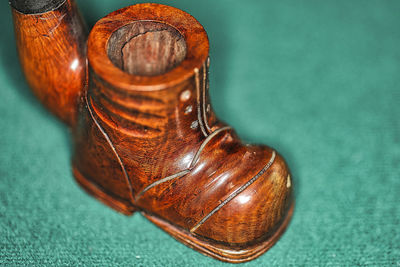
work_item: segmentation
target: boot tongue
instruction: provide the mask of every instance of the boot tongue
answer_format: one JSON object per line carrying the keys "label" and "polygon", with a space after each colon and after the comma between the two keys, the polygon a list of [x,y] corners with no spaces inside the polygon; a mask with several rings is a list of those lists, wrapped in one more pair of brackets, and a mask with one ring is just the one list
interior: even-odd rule
{"label": "boot tongue", "polygon": [[10,0],[9,2],[12,7],[22,13],[27,14],[34,14],[43,13],[54,10],[67,0]]}

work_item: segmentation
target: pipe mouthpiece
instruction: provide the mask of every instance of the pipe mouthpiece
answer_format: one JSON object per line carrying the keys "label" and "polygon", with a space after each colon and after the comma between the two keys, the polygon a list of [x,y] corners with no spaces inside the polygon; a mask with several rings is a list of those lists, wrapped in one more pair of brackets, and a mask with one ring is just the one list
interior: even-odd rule
{"label": "pipe mouthpiece", "polygon": [[15,9],[20,12],[24,14],[36,14],[43,13],[54,10],[58,7],[62,5],[66,0],[9,0],[9,4]]}

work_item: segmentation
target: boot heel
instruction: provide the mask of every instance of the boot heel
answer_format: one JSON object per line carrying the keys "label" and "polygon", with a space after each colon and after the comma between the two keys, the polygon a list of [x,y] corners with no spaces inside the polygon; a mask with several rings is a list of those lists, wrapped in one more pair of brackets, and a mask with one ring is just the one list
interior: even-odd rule
{"label": "boot heel", "polygon": [[85,177],[73,166],[73,174],[77,183],[87,192],[106,205],[115,210],[128,216],[132,215],[137,209],[128,202],[124,200],[119,199],[119,198],[108,193],[103,189]]}

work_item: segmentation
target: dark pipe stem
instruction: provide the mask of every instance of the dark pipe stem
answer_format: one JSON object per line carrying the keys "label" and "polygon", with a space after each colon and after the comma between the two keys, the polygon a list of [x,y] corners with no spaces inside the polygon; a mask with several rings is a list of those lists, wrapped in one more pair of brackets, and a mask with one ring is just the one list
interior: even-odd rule
{"label": "dark pipe stem", "polygon": [[12,7],[18,11],[24,14],[34,14],[43,13],[54,10],[55,9],[64,3],[67,0],[10,0],[9,2]]}

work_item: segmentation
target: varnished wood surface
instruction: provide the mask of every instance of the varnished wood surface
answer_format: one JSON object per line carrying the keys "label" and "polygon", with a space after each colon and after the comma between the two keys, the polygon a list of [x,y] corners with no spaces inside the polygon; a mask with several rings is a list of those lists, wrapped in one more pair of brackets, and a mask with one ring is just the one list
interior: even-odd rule
{"label": "varnished wood surface", "polygon": [[[290,173],[282,157],[273,149],[263,145],[251,145],[242,143],[232,128],[217,119],[211,105],[208,90],[209,47],[207,35],[200,23],[187,13],[175,8],[157,4],[139,4],[115,11],[97,22],[89,36],[87,49],[88,53],[87,86],[84,86],[84,56],[80,53],[79,76],[76,71],[65,76],[78,75],[79,88],[64,92],[44,89],[38,85],[51,84],[52,78],[42,76],[33,71],[32,64],[22,62],[28,79],[39,97],[51,110],[73,125],[74,154],[72,162],[75,178],[88,192],[111,207],[128,215],[139,209],[149,219],[179,240],[202,253],[228,262],[241,262],[250,260],[260,255],[276,242],[288,223],[292,210],[292,186]],[[63,100],[67,108],[53,108]],[[74,110],[74,97],[79,100],[79,108]],[[20,54],[31,52],[26,48],[19,48]],[[83,51],[77,43],[72,52]],[[76,125],[74,121],[74,112],[78,113]],[[72,2],[67,2],[65,7],[74,6]],[[55,74],[61,70],[54,69]]]}
{"label": "varnished wood surface", "polygon": [[[205,243],[214,248],[213,253],[203,246],[194,247],[209,255],[227,261],[238,262],[250,260],[271,245],[271,238],[287,217],[292,201],[290,173],[281,156],[274,150],[265,146],[247,145],[242,143],[231,128],[218,121],[212,109],[208,92],[208,43],[206,33],[200,24],[189,15],[174,8],[153,4],[141,4],[117,11],[100,20],[91,32],[88,42],[89,76],[89,87],[86,94],[82,99],[78,125],[75,130],[75,141],[74,168],[89,182],[96,184],[97,188],[117,197],[115,201],[128,204],[127,214],[137,209],[142,211],[149,217],[166,222],[162,227],[176,237],[180,228],[183,234],[180,239],[190,235],[192,242]],[[113,63],[107,53],[120,50],[105,45],[115,31],[133,22],[142,35],[163,30],[160,26],[155,29],[146,22],[140,23],[144,18],[175,27],[186,40],[186,57],[175,69],[156,75],[137,75],[124,72],[120,64]],[[131,31],[132,37],[124,36],[126,43],[118,43],[118,47],[124,47],[138,32]],[[237,251],[230,256],[224,250]],[[168,231],[168,224],[177,231]],[[142,47],[139,40],[137,46]]]}
{"label": "varnished wood surface", "polygon": [[73,0],[67,0],[55,10],[43,13],[33,14],[25,14],[12,8],[12,11],[17,47],[21,64],[27,80],[34,93],[45,106],[54,114],[70,125],[74,124],[76,118],[77,102],[78,96],[82,89],[86,78],[86,29],[75,4]]}

